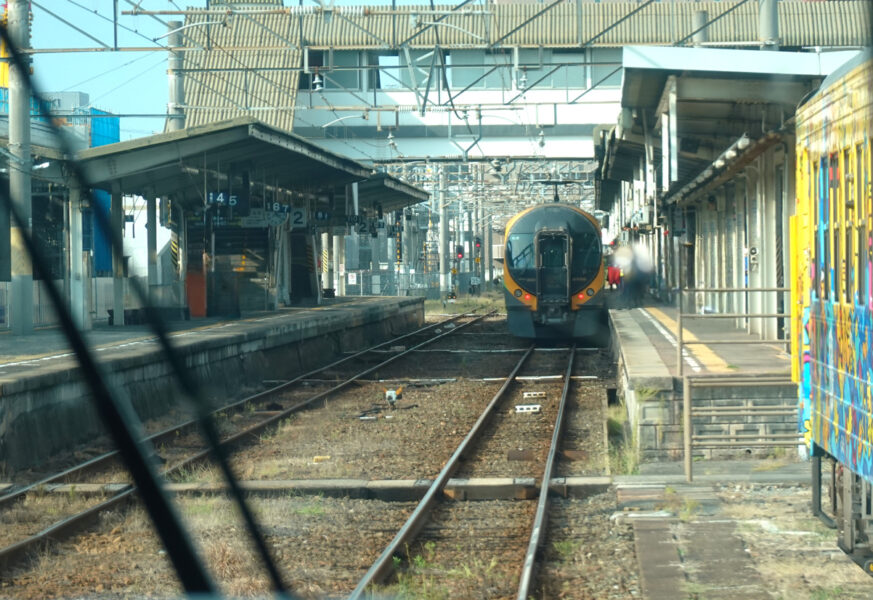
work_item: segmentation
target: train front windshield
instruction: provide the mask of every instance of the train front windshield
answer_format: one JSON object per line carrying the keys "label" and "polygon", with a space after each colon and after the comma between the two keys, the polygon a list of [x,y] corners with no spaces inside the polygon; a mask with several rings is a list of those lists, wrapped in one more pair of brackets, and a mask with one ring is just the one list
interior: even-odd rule
{"label": "train front windshield", "polygon": [[602,261],[601,236],[595,225],[583,215],[565,206],[547,206],[523,216],[514,225],[507,239],[505,251],[505,260],[511,277],[524,289],[531,292],[536,292],[537,282],[535,240],[535,231],[542,229],[563,229],[570,232],[572,254],[570,268],[570,287],[574,293],[580,291],[590,285],[600,270]]}
{"label": "train front windshield", "polygon": [[532,233],[512,233],[507,240],[505,252],[505,260],[512,277],[521,287],[530,291],[534,291],[536,286],[536,264],[534,242],[536,236]]}

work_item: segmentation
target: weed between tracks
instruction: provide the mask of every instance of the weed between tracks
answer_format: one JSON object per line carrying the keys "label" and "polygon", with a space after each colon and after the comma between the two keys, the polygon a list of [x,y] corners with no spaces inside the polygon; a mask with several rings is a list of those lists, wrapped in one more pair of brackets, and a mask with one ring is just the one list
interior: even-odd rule
{"label": "weed between tracks", "polygon": [[501,290],[485,292],[480,296],[466,296],[458,299],[453,302],[445,302],[442,300],[425,300],[425,314],[453,314],[475,312],[486,312],[492,310],[496,310],[500,311],[504,309],[504,301]]}
{"label": "weed between tracks", "polygon": [[637,474],[639,469],[639,457],[636,436],[628,421],[626,405],[622,403],[615,405],[609,406],[607,410],[607,430],[609,442],[609,455],[610,471],[614,474]]}
{"label": "weed between tracks", "polygon": [[475,558],[464,564],[448,569],[438,566],[439,559],[436,555],[436,544],[431,541],[425,543],[420,554],[411,555],[407,547],[407,560],[394,556],[394,565],[396,576],[395,583],[382,587],[375,591],[376,596],[403,599],[428,600],[444,600],[458,596],[446,582],[454,582],[462,587],[472,582],[475,588],[480,590],[497,589],[504,587],[503,574],[499,572],[497,559],[493,558],[488,562]]}

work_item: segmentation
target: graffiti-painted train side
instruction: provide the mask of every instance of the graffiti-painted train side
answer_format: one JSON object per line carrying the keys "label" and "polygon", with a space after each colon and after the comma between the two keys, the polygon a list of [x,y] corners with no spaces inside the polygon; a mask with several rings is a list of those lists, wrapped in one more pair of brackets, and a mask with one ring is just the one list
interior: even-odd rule
{"label": "graffiti-painted train side", "polygon": [[873,295],[873,260],[871,256],[873,155],[871,151],[873,60],[868,52],[827,79],[818,93],[799,109],[797,117],[797,202],[793,244],[793,346],[796,350],[793,371],[800,388],[800,428],[816,452],[822,450],[873,483],[873,399],[871,393],[873,382],[871,299]]}
{"label": "graffiti-painted train side", "polygon": [[[873,526],[873,507],[868,499],[873,495],[873,288],[873,189],[873,95],[873,53],[867,51],[831,75],[797,113],[796,211],[792,221],[792,375],[799,385],[799,428],[808,442],[813,458],[813,512],[838,529],[838,545],[873,576]],[[838,463],[834,479],[836,507],[832,519],[820,508],[821,458],[829,458]]]}

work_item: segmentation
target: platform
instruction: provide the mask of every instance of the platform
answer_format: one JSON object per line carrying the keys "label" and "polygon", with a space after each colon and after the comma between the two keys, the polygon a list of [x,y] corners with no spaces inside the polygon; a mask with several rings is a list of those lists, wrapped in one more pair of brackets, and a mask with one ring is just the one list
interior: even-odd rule
{"label": "platform", "polygon": [[[263,389],[265,381],[286,379],[349,351],[357,350],[420,327],[424,321],[423,298],[376,297],[345,297],[325,301],[319,306],[281,309],[236,320],[204,319],[169,323],[171,340],[200,383],[206,398],[227,399],[248,390]],[[0,335],[0,465],[0,469],[15,470],[25,468],[102,433],[102,425],[93,410],[75,360],[61,331],[50,329],[23,336]],[[143,419],[160,416],[175,406],[178,395],[154,335],[145,326],[101,327],[85,333],[111,385],[127,396]]]}
{"label": "platform", "polygon": [[[683,374],[744,374],[790,372],[790,356],[780,344],[757,344],[760,337],[734,327],[731,319],[685,319],[683,323],[683,340],[693,342],[712,340],[748,341],[753,343],[722,345],[718,344],[685,346],[683,354]],[[667,381],[659,378],[678,378],[679,374],[676,362],[678,329],[677,307],[651,303],[641,307],[610,310],[610,317],[616,332],[620,350],[626,357],[625,363],[629,379],[642,384],[666,385]]]}
{"label": "platform", "polygon": [[[611,308],[612,348],[618,362],[619,385],[642,460],[680,460],[684,455],[683,430],[683,384],[688,377],[697,382],[690,388],[693,411],[701,410],[705,416],[693,416],[693,435],[720,441],[692,449],[692,456],[699,458],[730,457],[736,452],[766,454],[766,444],[786,439],[797,431],[797,394],[796,385],[790,382],[790,356],[777,342],[761,343],[759,338],[735,327],[733,319],[683,319],[683,341],[699,342],[730,340],[732,344],[695,344],[684,347],[682,378],[677,367],[677,347],[678,329],[677,308],[649,301],[643,307]],[[719,417],[712,410],[733,410],[729,416]],[[757,379],[765,375],[769,381],[767,386],[756,385]],[[754,449],[740,447],[740,439],[746,439]],[[766,409],[774,409],[776,413],[758,417]],[[701,382],[704,377],[715,377],[719,381]]]}

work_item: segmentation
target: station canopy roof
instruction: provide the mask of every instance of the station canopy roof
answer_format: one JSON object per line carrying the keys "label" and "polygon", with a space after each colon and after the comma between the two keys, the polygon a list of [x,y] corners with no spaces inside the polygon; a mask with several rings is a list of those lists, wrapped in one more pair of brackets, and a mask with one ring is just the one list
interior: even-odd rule
{"label": "station canopy roof", "polygon": [[429,194],[418,188],[384,173],[378,173],[371,176],[367,181],[358,184],[359,204],[365,207],[381,204],[383,211],[392,211],[409,205],[429,200]]}
{"label": "station canopy roof", "polygon": [[358,162],[327,151],[300,137],[264,124],[249,116],[232,119],[83,150],[76,155],[90,187],[130,194],[173,198],[187,208],[196,208],[204,205],[205,191],[226,191],[229,178],[233,178],[234,186],[241,185],[242,175],[246,172],[251,183],[291,192],[320,194],[356,182],[370,194],[378,195],[385,212],[427,200],[428,194],[393,177],[373,173],[372,169]]}
{"label": "station canopy roof", "polygon": [[656,167],[661,163],[662,115],[669,114],[669,94],[675,85],[678,146],[678,180],[671,183],[667,198],[704,172],[719,155],[741,137],[749,138],[748,151],[761,152],[759,141],[768,144],[777,143],[800,102],[818,87],[824,77],[858,52],[844,51],[822,53],[724,49],[627,46],[623,52],[622,110],[617,123],[606,134],[601,153],[601,176],[603,180],[630,181],[645,154],[646,132],[650,136],[652,151],[651,160]]}

